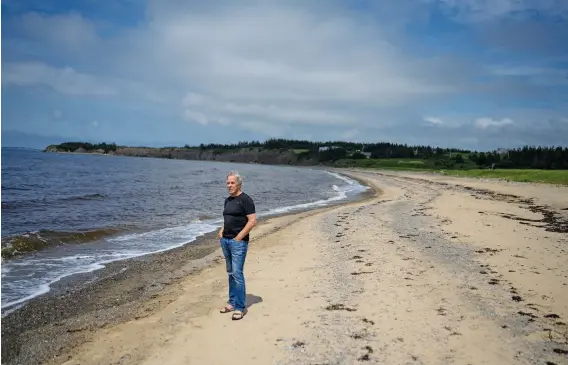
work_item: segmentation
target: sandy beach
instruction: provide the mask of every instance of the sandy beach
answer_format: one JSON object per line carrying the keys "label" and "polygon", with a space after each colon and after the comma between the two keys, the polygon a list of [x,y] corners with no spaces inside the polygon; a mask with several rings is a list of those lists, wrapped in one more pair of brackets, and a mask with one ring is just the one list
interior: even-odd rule
{"label": "sandy beach", "polygon": [[362,200],[328,208],[268,219],[253,230],[246,266],[248,313],[242,321],[231,321],[230,314],[219,314],[227,296],[227,282],[224,262],[214,238],[196,248],[184,248],[137,261],[125,270],[120,262],[105,269],[108,275],[91,294],[61,295],[46,302],[38,301],[2,321],[3,364],[285,364],[568,364],[568,187],[513,183],[447,177],[426,174],[340,170],[374,187],[376,193]]}

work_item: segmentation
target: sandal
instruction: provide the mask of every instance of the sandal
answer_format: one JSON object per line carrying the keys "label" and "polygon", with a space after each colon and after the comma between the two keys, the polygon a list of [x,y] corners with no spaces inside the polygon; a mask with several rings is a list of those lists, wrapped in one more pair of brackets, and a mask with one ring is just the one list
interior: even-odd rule
{"label": "sandal", "polygon": [[235,309],[231,306],[226,306],[220,310],[220,313],[227,313],[235,311],[233,310]]}
{"label": "sandal", "polygon": [[243,318],[246,313],[246,310],[242,311],[236,310],[233,314],[232,316],[232,320],[239,320]]}

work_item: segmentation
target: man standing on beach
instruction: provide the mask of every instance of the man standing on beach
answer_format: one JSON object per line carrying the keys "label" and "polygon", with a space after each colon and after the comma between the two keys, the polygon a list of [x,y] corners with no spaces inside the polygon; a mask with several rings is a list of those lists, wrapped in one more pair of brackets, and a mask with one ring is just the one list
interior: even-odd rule
{"label": "man standing on beach", "polygon": [[232,171],[227,176],[226,183],[229,195],[225,200],[223,213],[224,221],[223,226],[219,232],[219,238],[221,242],[221,247],[225,258],[229,284],[229,297],[228,304],[219,312],[223,313],[234,312],[232,316],[232,320],[241,320],[246,313],[246,288],[243,270],[248,247],[249,237],[249,233],[256,223],[256,218],[255,205],[252,199],[247,194],[242,191],[242,179],[238,172]]}

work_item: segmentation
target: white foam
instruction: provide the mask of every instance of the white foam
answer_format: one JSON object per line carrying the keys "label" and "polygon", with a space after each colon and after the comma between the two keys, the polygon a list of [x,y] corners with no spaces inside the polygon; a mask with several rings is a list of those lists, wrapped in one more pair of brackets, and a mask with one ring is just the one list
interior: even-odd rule
{"label": "white foam", "polygon": [[26,280],[20,280],[9,283],[5,281],[3,284],[26,295],[18,299],[9,301],[2,301],[1,308],[8,308],[25,302],[38,296],[49,292],[51,285],[66,277],[77,274],[92,272],[104,268],[104,265],[113,262],[161,252],[170,250],[196,240],[200,236],[218,229],[218,225],[199,223],[188,224],[190,225],[167,228],[138,234],[129,234],[106,240],[117,245],[113,250],[98,250],[94,249],[92,254],[80,254],[42,259],[29,259],[11,262],[2,265],[2,276],[8,275],[12,269],[6,265],[14,267],[33,267],[37,270],[43,268],[48,270],[51,268],[63,270],[61,274],[51,278],[44,278],[45,282],[39,284],[38,279]]}
{"label": "white foam", "polygon": [[190,240],[195,238],[196,235],[199,236],[212,231],[219,226],[213,224],[213,222],[209,223],[204,223],[199,221],[197,222],[193,222],[186,226],[180,226],[172,227],[141,233],[128,234],[109,239],[108,241],[111,242],[131,243],[135,246],[141,240],[153,241],[160,240],[162,241],[166,238],[174,238],[177,242],[172,244],[175,245],[181,243],[186,243]]}
{"label": "white foam", "polygon": [[[22,304],[29,300],[46,293],[50,291],[51,285],[55,283],[68,276],[81,273],[86,273],[94,271],[104,267],[102,264],[106,262],[102,262],[100,263],[92,264],[86,267],[81,268],[75,271],[69,271],[63,274],[58,276],[46,283],[38,284],[34,287],[25,287],[21,288],[23,292],[30,292],[27,296],[6,303],[2,300],[1,308],[13,307],[11,306]],[[17,308],[15,308],[2,314],[4,316]]]}

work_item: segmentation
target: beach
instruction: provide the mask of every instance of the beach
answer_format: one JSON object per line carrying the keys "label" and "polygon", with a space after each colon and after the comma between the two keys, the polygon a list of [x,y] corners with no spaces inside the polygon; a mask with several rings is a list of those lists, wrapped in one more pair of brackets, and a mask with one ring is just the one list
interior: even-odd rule
{"label": "beach", "polygon": [[568,364],[568,187],[455,178],[427,174],[338,170],[373,187],[373,191],[359,200],[295,214],[266,218],[253,230],[245,268],[248,312],[242,321],[231,321],[230,314],[218,313],[227,300],[227,279],[223,259],[214,235],[201,236],[200,243],[113,264],[98,272],[99,279],[90,285],[38,299],[2,319],[2,357],[5,364],[358,364]]}

